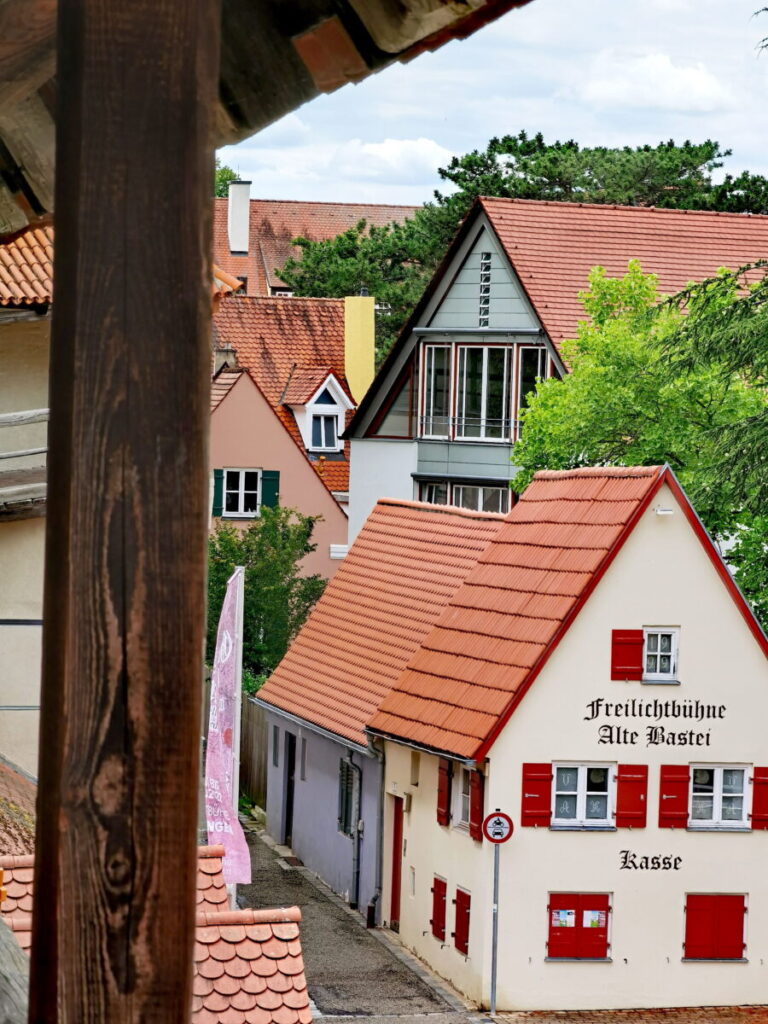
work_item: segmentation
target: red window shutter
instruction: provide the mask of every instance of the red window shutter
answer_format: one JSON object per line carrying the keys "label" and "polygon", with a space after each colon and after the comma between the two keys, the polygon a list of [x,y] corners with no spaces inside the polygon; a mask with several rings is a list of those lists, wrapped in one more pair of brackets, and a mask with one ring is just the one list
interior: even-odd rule
{"label": "red window shutter", "polygon": [[744,917],[746,910],[744,895],[720,894],[688,894],[686,901],[686,925],[684,954],[687,959],[741,959],[744,955]]}
{"label": "red window shutter", "polygon": [[455,908],[455,930],[453,934],[455,948],[464,955],[468,954],[471,897],[469,893],[457,888],[454,902]]}
{"label": "red window shutter", "polygon": [[432,918],[430,922],[432,930],[432,935],[441,941],[445,941],[446,921],[446,912],[447,884],[445,880],[435,876],[433,880],[432,894],[433,898],[432,903]]}
{"label": "red window shutter", "polygon": [[576,894],[550,894],[548,906],[548,915],[549,919],[547,953],[549,958],[574,958],[578,956],[577,922],[579,917],[580,903],[580,896]]}
{"label": "red window shutter", "polygon": [[662,765],[660,771],[659,819],[658,824],[660,828],[686,828],[688,821],[688,814],[690,775],[689,765]]}
{"label": "red window shutter", "polygon": [[643,657],[644,635],[642,629],[613,629],[612,634],[611,659],[611,680],[643,680]]}
{"label": "red window shutter", "polygon": [[470,773],[470,809],[469,830],[470,836],[473,840],[482,841],[482,824],[484,816],[484,786],[485,778],[481,772],[475,770]]}
{"label": "red window shutter", "polygon": [[603,959],[608,956],[608,926],[610,907],[608,894],[582,894],[579,899],[578,919],[576,923],[577,956],[581,958]]}
{"label": "red window shutter", "polygon": [[756,829],[768,830],[768,767],[754,767],[753,772],[753,787],[751,817],[751,828]]}
{"label": "red window shutter", "polygon": [[438,769],[437,810],[437,822],[441,825],[448,825],[450,820],[451,786],[452,766],[450,760],[445,758],[440,758]]}
{"label": "red window shutter", "polygon": [[620,828],[628,827],[641,828],[646,827],[647,809],[647,795],[648,767],[644,765],[618,765],[617,778],[616,826]]}
{"label": "red window shutter", "polygon": [[525,763],[522,768],[521,826],[549,826],[551,820],[552,786],[553,773],[551,764],[533,763]]}

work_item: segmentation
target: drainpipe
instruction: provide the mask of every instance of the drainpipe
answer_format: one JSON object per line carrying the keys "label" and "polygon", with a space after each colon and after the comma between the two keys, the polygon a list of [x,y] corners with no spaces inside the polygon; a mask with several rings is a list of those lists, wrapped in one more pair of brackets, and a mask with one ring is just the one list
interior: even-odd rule
{"label": "drainpipe", "polygon": [[372,928],[376,926],[379,915],[382,890],[383,851],[384,833],[385,783],[385,758],[384,749],[379,747],[374,737],[368,734],[368,742],[370,751],[377,759],[380,771],[380,777],[378,789],[378,809],[377,842],[375,873],[375,892],[372,900],[367,909],[366,922],[367,927]]}
{"label": "drainpipe", "polygon": [[360,874],[360,852],[362,833],[361,810],[362,768],[353,761],[354,753],[350,751],[348,760],[351,768],[356,772],[357,784],[353,789],[354,796],[353,817],[354,824],[353,847],[353,886],[352,891],[353,897],[350,901],[350,905],[353,909],[357,909],[359,904]]}

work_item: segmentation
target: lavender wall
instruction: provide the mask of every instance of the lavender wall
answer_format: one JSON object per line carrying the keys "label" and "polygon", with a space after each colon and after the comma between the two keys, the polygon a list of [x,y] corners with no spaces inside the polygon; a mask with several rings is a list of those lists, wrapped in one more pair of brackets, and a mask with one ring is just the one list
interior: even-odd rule
{"label": "lavender wall", "polygon": [[[296,736],[296,759],[292,849],[305,865],[347,900],[353,899],[353,839],[339,832],[337,825],[340,759],[349,759],[350,748],[313,731],[309,725],[301,727],[275,714],[267,712],[269,746],[267,788],[267,831],[278,843],[284,842],[286,805],[286,731]],[[378,759],[353,750],[352,761],[361,768],[361,817],[364,824],[360,845],[360,873],[359,910],[364,914],[376,891],[376,876],[378,817],[382,777]],[[301,760],[302,740],[306,740],[306,779],[301,779]],[[275,726],[278,731],[278,766],[274,765]]]}

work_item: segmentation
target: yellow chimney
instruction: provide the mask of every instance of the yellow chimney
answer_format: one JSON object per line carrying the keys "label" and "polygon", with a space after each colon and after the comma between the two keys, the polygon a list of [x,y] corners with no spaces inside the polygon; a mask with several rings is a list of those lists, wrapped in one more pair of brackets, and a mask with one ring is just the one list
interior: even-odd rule
{"label": "yellow chimney", "polygon": [[375,300],[373,296],[345,296],[345,367],[347,380],[354,400],[359,404],[373,379],[375,362]]}

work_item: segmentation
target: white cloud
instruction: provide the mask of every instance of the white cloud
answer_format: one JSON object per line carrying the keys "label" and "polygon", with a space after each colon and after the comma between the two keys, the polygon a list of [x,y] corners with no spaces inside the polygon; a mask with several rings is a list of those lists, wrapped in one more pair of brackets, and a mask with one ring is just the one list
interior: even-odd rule
{"label": "white cloud", "polygon": [[603,108],[628,108],[687,112],[692,113],[710,113],[734,108],[736,101],[730,90],[700,62],[686,65],[675,64],[666,53],[654,52],[631,56],[616,50],[609,49],[601,52],[594,58],[585,81],[578,87],[578,94],[582,101]]}

